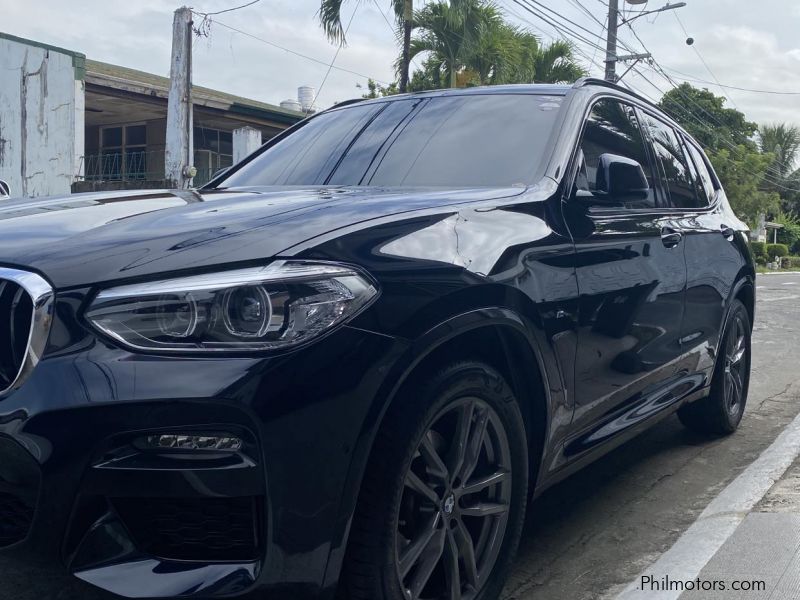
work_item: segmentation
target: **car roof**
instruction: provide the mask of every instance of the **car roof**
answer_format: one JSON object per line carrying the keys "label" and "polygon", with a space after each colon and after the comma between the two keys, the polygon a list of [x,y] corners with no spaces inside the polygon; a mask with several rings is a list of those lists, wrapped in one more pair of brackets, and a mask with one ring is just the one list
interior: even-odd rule
{"label": "car roof", "polygon": [[578,80],[573,84],[511,84],[488,86],[479,86],[463,88],[449,88],[386,96],[374,99],[354,99],[338,103],[327,110],[334,110],[338,108],[358,103],[373,103],[388,102],[404,98],[444,97],[450,96],[521,94],[557,96],[565,96],[575,91],[586,90],[599,92],[604,91],[611,91],[616,95],[633,99],[647,106],[689,138],[694,139],[688,132],[659,106],[651,100],[628,88],[599,78],[585,77]]}
{"label": "car roof", "polygon": [[499,94],[525,94],[538,95],[565,96],[572,90],[580,88],[601,88],[612,89],[619,93],[633,97],[653,107],[659,108],[649,100],[627,88],[601,79],[585,77],[578,80],[573,84],[510,84],[487,86],[478,86],[462,88],[449,88],[400,94],[371,99],[357,99],[347,100],[336,104],[331,108],[337,108],[356,103],[371,103],[389,101],[406,98]]}

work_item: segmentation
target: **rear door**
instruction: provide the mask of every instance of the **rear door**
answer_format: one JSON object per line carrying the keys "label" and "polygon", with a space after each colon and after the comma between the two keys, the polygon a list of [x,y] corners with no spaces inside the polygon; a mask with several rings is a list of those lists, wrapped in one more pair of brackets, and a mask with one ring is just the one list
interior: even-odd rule
{"label": "rear door", "polygon": [[[635,109],[618,98],[604,98],[595,103],[585,124],[579,150],[579,166],[572,195],[564,206],[576,246],[576,269],[579,291],[579,346],[576,369],[574,426],[577,431],[567,450],[567,455],[576,455],[640,423],[669,404],[672,399],[670,388],[680,354],[680,329],[683,315],[686,271],[682,236],[674,219],[664,205],[659,179]],[[597,172],[599,157],[604,154],[613,154],[638,161],[644,169],[650,188],[648,197],[616,206],[586,204],[587,197],[598,187]]]}
{"label": "rear door", "polygon": [[690,373],[698,374],[701,383],[710,383],[717,349],[729,301],[737,276],[745,265],[741,249],[736,246],[740,240],[733,231],[741,226],[733,214],[726,210],[718,197],[723,193],[703,153],[690,139],[683,137],[689,169],[693,179],[697,202],[695,206],[683,207],[686,211],[681,220],[681,226],[686,238],[687,283],[686,307],[682,329],[682,340],[685,356],[683,368]]}

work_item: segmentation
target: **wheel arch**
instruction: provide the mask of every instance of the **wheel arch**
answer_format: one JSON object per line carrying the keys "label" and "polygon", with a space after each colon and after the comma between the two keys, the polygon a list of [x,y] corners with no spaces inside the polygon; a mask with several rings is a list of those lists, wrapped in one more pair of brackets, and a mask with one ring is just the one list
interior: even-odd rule
{"label": "wheel arch", "polygon": [[373,414],[366,419],[361,438],[362,449],[354,454],[347,497],[343,499],[340,514],[345,525],[341,539],[334,542],[325,577],[326,586],[335,587],[343,562],[349,536],[349,529],[365,469],[384,418],[390,406],[401,399],[405,391],[432,370],[457,360],[475,360],[484,362],[499,372],[511,387],[520,405],[528,442],[531,490],[535,485],[539,473],[547,439],[551,397],[544,357],[525,318],[507,307],[487,306],[459,314],[435,326],[413,341],[387,379],[388,390],[382,390],[373,406]]}

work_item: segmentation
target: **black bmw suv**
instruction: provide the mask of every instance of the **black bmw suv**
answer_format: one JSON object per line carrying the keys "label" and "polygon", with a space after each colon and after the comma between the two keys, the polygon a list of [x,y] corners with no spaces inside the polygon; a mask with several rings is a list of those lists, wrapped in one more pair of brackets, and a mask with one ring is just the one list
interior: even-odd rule
{"label": "black bmw suv", "polygon": [[302,121],[199,191],[115,192],[1,203],[0,214],[0,557],[4,598],[236,598],[394,600],[497,599],[520,537],[527,502],[547,488],[672,413],[693,429],[717,435],[734,432],[747,399],[755,285],[745,226],[734,214],[711,166],[696,142],[654,105],[621,88],[590,78],[569,86],[534,85],[439,91],[345,104]]}

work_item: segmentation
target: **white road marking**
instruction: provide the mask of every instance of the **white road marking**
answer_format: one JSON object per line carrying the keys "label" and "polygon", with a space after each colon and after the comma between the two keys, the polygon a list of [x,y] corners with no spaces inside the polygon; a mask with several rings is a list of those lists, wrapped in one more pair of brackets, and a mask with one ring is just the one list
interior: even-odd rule
{"label": "white road marking", "polygon": [[798,415],[763,453],[713,500],[688,530],[653,564],[643,572],[618,596],[616,600],[677,600],[681,594],[681,590],[667,591],[643,591],[639,588],[643,576],[651,576],[657,581],[668,575],[671,581],[696,579],[704,567],[734,532],[750,511],[782,476],[800,454],[800,415]]}
{"label": "white road marking", "polygon": [[798,282],[783,282],[782,285],[796,285],[797,283]]}
{"label": "white road marking", "polygon": [[759,273],[758,272],[758,276],[765,275],[795,275],[800,274],[800,271],[769,271],[771,272]]}

